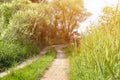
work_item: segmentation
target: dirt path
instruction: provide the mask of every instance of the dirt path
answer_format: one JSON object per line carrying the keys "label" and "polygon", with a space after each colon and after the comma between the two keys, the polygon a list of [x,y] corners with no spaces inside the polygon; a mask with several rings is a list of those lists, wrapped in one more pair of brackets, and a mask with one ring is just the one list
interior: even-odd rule
{"label": "dirt path", "polygon": [[44,75],[39,79],[41,80],[68,80],[67,74],[69,69],[68,59],[66,57],[64,53],[61,49],[66,46],[62,45],[57,45],[59,46],[55,46],[56,50],[57,50],[57,54],[56,58],[51,65],[48,70],[46,70]]}
{"label": "dirt path", "polygon": [[[16,70],[20,69],[30,64],[35,61],[39,58],[42,56],[40,55],[44,55],[48,49],[52,48],[53,47],[55,46],[50,46],[45,48],[40,52],[40,54],[29,59],[25,61],[20,64],[15,68],[13,69]],[[3,77],[9,74],[10,74],[10,70],[0,73],[0,77]]]}

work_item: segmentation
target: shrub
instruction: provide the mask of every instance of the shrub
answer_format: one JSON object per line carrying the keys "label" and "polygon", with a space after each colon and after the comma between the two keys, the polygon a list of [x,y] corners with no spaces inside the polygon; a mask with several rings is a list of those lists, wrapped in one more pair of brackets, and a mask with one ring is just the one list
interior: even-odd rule
{"label": "shrub", "polygon": [[32,46],[25,46],[17,44],[13,44],[0,42],[0,71],[2,71],[10,67],[15,63],[18,63],[26,59],[31,56],[36,55],[39,51],[39,50],[37,47],[36,49],[34,45],[34,50]]}

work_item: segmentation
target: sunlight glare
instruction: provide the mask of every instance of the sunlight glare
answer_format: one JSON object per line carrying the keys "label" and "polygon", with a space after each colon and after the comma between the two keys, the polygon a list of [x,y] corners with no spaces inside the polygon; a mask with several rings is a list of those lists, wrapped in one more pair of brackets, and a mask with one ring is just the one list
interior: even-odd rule
{"label": "sunlight glare", "polygon": [[85,8],[89,11],[88,12],[92,13],[92,16],[91,16],[85,21],[81,24],[79,30],[77,31],[81,32],[85,32],[88,25],[89,27],[90,23],[90,22],[97,23],[97,20],[100,15],[101,15],[102,11],[102,9],[106,6],[111,6],[112,7],[118,3],[118,0],[84,0],[84,4]]}

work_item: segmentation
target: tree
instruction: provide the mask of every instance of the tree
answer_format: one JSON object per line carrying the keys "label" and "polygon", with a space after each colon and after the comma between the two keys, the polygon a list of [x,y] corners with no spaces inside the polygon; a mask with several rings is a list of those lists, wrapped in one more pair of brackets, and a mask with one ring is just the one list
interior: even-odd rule
{"label": "tree", "polygon": [[[41,45],[58,44],[68,42],[70,42],[72,38],[76,32],[74,32],[74,29],[77,29],[80,25],[81,22],[85,20],[88,15],[88,13],[85,9],[83,5],[83,1],[81,0],[75,0],[77,1],[71,0],[59,0],[61,1],[53,0],[52,2],[45,4],[47,3],[41,2],[36,4],[31,2],[30,0],[13,0],[12,3],[9,3],[1,5],[0,10],[7,12],[7,16],[3,14],[0,14],[1,16],[0,18],[2,23],[4,22],[3,17],[9,21],[5,22],[6,25],[2,24],[5,26],[7,26],[2,31],[0,40],[5,40],[9,41],[9,39],[13,41],[13,42],[17,42],[21,44],[32,44],[34,43],[40,46]],[[0,28],[4,27],[1,24]],[[5,11],[5,10],[7,6],[7,11]],[[8,10],[10,10],[9,12],[8,14]]]}
{"label": "tree", "polygon": [[61,36],[61,38],[66,38],[64,39],[68,42],[70,42],[72,37],[74,34],[74,29],[76,29],[80,26],[80,22],[84,21],[88,16],[89,15],[87,11],[86,10],[83,5],[83,1],[81,0],[53,0],[52,4],[53,10],[52,17],[53,19],[51,23],[56,29],[54,29],[58,32],[56,32],[57,36]]}

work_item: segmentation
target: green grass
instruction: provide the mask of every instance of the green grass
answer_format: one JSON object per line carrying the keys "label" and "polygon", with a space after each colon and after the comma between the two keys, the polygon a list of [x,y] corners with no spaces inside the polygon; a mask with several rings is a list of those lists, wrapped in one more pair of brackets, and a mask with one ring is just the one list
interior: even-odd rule
{"label": "green grass", "polygon": [[[80,48],[77,49],[75,46],[73,46],[67,50],[66,49],[66,53],[70,53],[68,54],[70,62],[70,66],[69,79],[72,80],[120,80],[120,56],[118,56],[120,53],[119,54],[120,48],[120,37],[116,37],[114,40],[114,36],[113,36],[108,33],[104,34],[106,32],[100,31],[102,30],[97,29],[96,33],[90,34],[87,35],[86,38],[81,39],[81,43]],[[117,36],[120,36],[120,34],[117,34]],[[120,29],[116,29],[119,30],[120,30]]]}
{"label": "green grass", "polygon": [[56,51],[53,49],[51,50],[50,50],[46,53],[47,54],[43,56],[36,61],[29,65],[21,69],[16,71],[12,70],[11,74],[8,75],[0,79],[1,80],[37,80],[39,77],[40,79],[40,77],[43,73],[45,70],[50,64],[53,60],[55,56]]}
{"label": "green grass", "polygon": [[[70,69],[69,76],[69,80],[120,80],[120,57],[118,57],[118,52],[117,47],[113,47],[105,48],[101,46],[94,48],[93,50],[88,48],[89,47],[84,45],[84,49],[78,49],[82,51],[77,51],[75,48],[74,50],[75,46],[71,47],[73,48],[68,48],[65,50],[69,57]],[[105,46],[109,46],[107,45],[102,45]],[[103,44],[105,43],[103,42],[102,42]],[[97,45],[99,45],[98,43]],[[93,47],[92,45],[91,47]],[[120,49],[119,47],[118,49]]]}
{"label": "green grass", "polygon": [[[99,25],[95,26],[90,30],[88,30],[87,34],[81,36],[79,47],[76,47],[76,44],[73,45],[65,50],[69,57],[70,63],[70,69],[69,76],[69,80],[120,80],[120,16],[118,16],[115,18],[116,17],[114,16],[118,14],[114,12],[116,14],[110,16],[113,18],[109,19],[109,22],[105,21],[108,23],[99,23]],[[119,13],[120,15],[120,12]]]}

